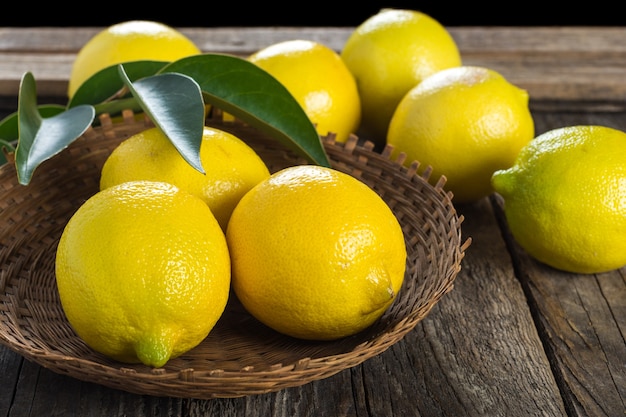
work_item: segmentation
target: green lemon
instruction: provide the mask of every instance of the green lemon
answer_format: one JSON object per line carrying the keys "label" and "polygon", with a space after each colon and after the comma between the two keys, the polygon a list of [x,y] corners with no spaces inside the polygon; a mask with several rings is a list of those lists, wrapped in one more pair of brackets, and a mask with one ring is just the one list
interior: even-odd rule
{"label": "green lemon", "polygon": [[626,265],[626,133],[610,127],[581,125],[561,128],[549,131],[537,137],[521,150],[514,165],[507,169],[496,171],[491,180],[495,191],[503,197],[505,215],[512,234],[518,243],[534,258],[557,269],[577,273],[586,274],[606,272]]}

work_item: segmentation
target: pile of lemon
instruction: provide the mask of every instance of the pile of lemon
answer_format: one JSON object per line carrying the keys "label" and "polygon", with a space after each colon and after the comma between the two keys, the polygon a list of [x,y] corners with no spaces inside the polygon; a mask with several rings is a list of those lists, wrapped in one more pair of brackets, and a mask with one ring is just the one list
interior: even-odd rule
{"label": "pile of lemon", "polygon": [[56,276],[62,306],[73,329],[92,349],[123,362],[140,362],[157,368],[199,344],[216,324],[226,308],[231,288],[251,314],[273,329],[293,337],[314,340],[332,340],[357,333],[374,323],[387,309],[398,294],[404,278],[406,254],[403,231],[391,209],[377,193],[356,178],[336,170],[315,165],[294,166],[271,174],[259,155],[237,136],[216,128],[205,127],[200,159],[207,168],[204,175],[190,166],[158,128],[152,128],[136,134],[123,141],[108,157],[101,170],[100,191],[78,208],[65,227],[57,249]]}
{"label": "pile of lemon", "polygon": [[[159,367],[201,343],[218,322],[227,305],[231,289],[254,318],[291,337],[315,340],[332,340],[357,333],[371,325],[388,309],[400,290],[405,275],[406,249],[402,228],[389,206],[371,189],[353,177],[330,168],[305,165],[270,173],[261,158],[241,139],[217,128],[205,127],[201,149],[205,176],[189,166],[157,128],[149,129],[125,140],[108,158],[102,169],[100,191],[79,208],[65,228],[57,250],[56,273],[62,306],[73,329],[90,347],[117,360]],[[315,41],[297,39],[270,45],[248,58],[283,83],[314,123],[320,135],[330,135],[344,143],[352,134],[374,142],[379,149],[388,145],[400,163],[418,161],[437,176],[445,176],[457,203],[473,203],[497,191],[505,200],[505,211],[512,233],[533,257],[556,268],[577,273],[598,273],[626,265],[626,202],[626,133],[599,126],[572,126],[536,136],[527,93],[490,68],[463,65],[455,40],[439,22],[416,10],[383,9],[356,28],[339,53]],[[133,21],[109,27],[86,44],[78,55],[70,78],[69,95],[90,75],[111,64],[141,59],[173,60],[202,52],[177,30],[158,23]]]}
{"label": "pile of lemon", "polygon": [[[332,340],[352,335],[367,328],[386,311],[398,295],[404,279],[407,253],[402,227],[386,202],[372,189],[354,177],[334,169],[313,165],[294,166],[271,174],[255,150],[238,137],[223,130],[205,126],[200,152],[204,175],[190,166],[158,128],[149,128],[122,141],[107,158],[101,170],[100,191],[80,206],[65,226],[56,253],[56,277],[61,303],[69,323],[82,340],[95,350],[118,361],[159,367],[199,345],[217,324],[233,291],[247,310],[262,323],[288,336],[311,340]],[[151,51],[161,38],[169,39],[170,51],[162,47],[160,59],[178,59],[181,45],[192,43],[174,29],[151,22],[126,22],[107,29],[81,49],[72,75],[82,80],[114,62],[101,49],[117,49],[116,62],[147,59],[142,51]],[[335,65],[342,78],[337,80],[336,87],[349,88],[352,80],[352,94],[358,95],[350,74],[334,50],[311,44],[314,59],[323,59],[323,65]],[[336,112],[317,106],[318,113],[326,122],[319,124],[320,129],[333,129],[340,124],[346,137],[357,125],[334,118]],[[331,96],[332,105],[350,106],[350,101],[338,102]],[[137,48],[115,48],[133,40]],[[353,117],[360,118],[360,107],[352,107]],[[307,89],[322,81],[310,79]],[[306,42],[297,42],[299,48],[305,49]],[[89,69],[78,65],[89,61]],[[264,60],[261,53],[253,59]]]}
{"label": "pile of lemon", "polygon": [[446,187],[453,192],[456,203],[471,204],[495,192],[503,198],[505,215],[513,235],[521,246],[537,260],[563,271],[585,274],[606,272],[626,265],[626,133],[604,126],[565,126],[536,136],[528,92],[508,82],[500,73],[488,68],[464,65],[454,41],[444,27],[432,18],[417,11],[384,9],[361,24],[348,38],[340,55],[356,79],[362,107],[362,121],[359,128],[359,134],[381,146],[393,146],[392,155],[407,162],[420,161],[422,171],[430,167],[434,176],[446,176]]}

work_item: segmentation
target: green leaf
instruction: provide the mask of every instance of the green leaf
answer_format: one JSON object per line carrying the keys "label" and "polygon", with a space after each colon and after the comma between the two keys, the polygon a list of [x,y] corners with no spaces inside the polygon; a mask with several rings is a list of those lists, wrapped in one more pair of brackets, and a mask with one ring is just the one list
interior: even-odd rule
{"label": "green leaf", "polygon": [[[19,138],[18,117],[18,112],[14,112],[0,121],[0,140],[11,141],[15,141]],[[47,104],[37,106],[39,112],[42,117],[52,117],[66,110],[65,106],[54,104]]]}
{"label": "green leaf", "polygon": [[34,76],[29,71],[23,76],[20,86],[18,101],[18,119],[19,139],[15,154],[15,159],[19,184],[28,185],[35,170],[41,163],[60,152],[85,132],[91,125],[95,116],[95,110],[92,106],[82,105],[58,114],[49,118],[43,118],[39,112],[37,105],[36,89]]}
{"label": "green leaf", "polygon": [[162,73],[174,72],[190,76],[198,83],[205,97],[205,101],[220,108],[281,142],[313,163],[329,167],[330,162],[315,127],[297,101],[281,83],[263,69],[245,59],[225,54],[203,54],[183,58],[164,67]]}
{"label": "green leaf", "polygon": [[330,162],[315,127],[297,101],[281,83],[264,70],[243,58],[222,54],[203,54],[189,57],[170,63],[159,61],[136,61],[107,68],[93,76],[80,87],[66,108],[59,106],[37,106],[34,77],[28,72],[23,78],[19,95],[18,112],[0,122],[0,148],[9,149],[16,139],[15,162],[20,183],[28,184],[37,166],[62,150],[83,134],[90,125],[96,124],[95,115],[103,113],[116,114],[125,108],[145,112],[172,142],[187,162],[200,172],[204,172],[199,154],[204,124],[205,101],[236,117],[281,142],[311,162],[330,167]]}
{"label": "green leaf", "polygon": [[[119,63],[100,70],[89,78],[79,87],[71,98],[67,106],[69,108],[75,107],[82,104],[89,104],[94,105],[108,101],[119,93],[125,85],[119,74],[118,67]],[[133,61],[124,63],[124,69],[127,76],[131,81],[157,74],[169,62],[165,61]],[[106,111],[113,116],[113,111]]]}
{"label": "green leaf", "polygon": [[[19,136],[18,119],[18,113],[14,112],[0,121],[0,166],[8,161],[5,156],[5,152],[11,153],[14,152],[17,145],[17,140]],[[42,105],[38,106],[39,113],[44,117],[50,117],[65,111],[65,107],[61,105],[50,104],[48,105]]]}
{"label": "green leaf", "polygon": [[[106,113],[112,116],[116,115],[121,114],[123,110],[131,110],[136,113],[143,112],[143,110],[140,104],[135,98],[131,96],[131,97],[120,99],[115,100],[94,105],[96,110],[96,114],[102,114]],[[96,120],[94,124],[98,124],[98,120]]]}
{"label": "green leaf", "polygon": [[146,114],[150,117],[152,121],[170,140],[185,160],[198,171],[204,173],[200,157],[200,148],[202,141],[205,117],[202,93],[197,83],[190,76],[174,73],[165,73],[144,78],[132,83],[128,78],[124,70],[124,65],[119,65],[119,72],[125,83],[139,103]]}

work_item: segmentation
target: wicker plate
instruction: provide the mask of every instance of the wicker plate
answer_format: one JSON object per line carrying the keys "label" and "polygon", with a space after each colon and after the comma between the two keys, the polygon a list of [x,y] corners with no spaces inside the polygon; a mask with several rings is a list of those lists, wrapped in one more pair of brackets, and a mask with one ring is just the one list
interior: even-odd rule
{"label": "wicker plate", "polygon": [[[379,193],[394,211],[403,226],[408,249],[407,274],[404,285],[394,304],[373,326],[357,335],[334,342],[304,342],[280,335],[257,322],[232,297],[223,316],[207,338],[197,347],[183,356],[171,360],[161,369],[118,363],[91,350],[74,333],[65,318],[58,297],[54,273],[55,250],[64,226],[76,209],[98,189],[100,169],[106,157],[121,140],[145,128],[147,124],[127,113],[122,121],[113,124],[109,118],[103,118],[101,127],[91,129],[65,151],[40,165],[29,186],[19,186],[13,164],[5,164],[0,170],[0,342],[27,358],[55,372],[118,389],[140,394],[206,399],[221,397],[234,397],[271,392],[325,378],[356,365],[384,351],[410,331],[452,287],[470,240],[461,242],[462,216],[458,216],[451,202],[451,194],[444,191],[444,177],[432,186],[427,175],[416,175],[417,164],[404,169],[400,162],[389,160],[389,150],[378,153],[352,139],[345,144],[334,143],[331,138],[325,138],[324,145],[334,167],[361,179]],[[303,161],[253,129],[238,123],[228,123],[212,118],[209,123],[234,132],[257,150],[272,171]]]}

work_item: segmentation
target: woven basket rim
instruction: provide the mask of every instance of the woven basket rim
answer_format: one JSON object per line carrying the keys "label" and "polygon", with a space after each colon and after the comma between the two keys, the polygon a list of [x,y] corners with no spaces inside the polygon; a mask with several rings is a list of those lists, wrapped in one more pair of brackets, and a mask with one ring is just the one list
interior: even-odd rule
{"label": "woven basket rim", "polygon": [[[223,318],[200,346],[158,369],[115,362],[92,351],[73,333],[60,308],[53,271],[54,252],[60,231],[71,214],[98,186],[99,167],[115,145],[125,138],[151,126],[149,122],[126,110],[121,120],[115,121],[106,115],[100,117],[100,126],[91,128],[63,153],[41,165],[30,186],[18,185],[13,163],[0,167],[0,297],[0,343],[30,360],[56,372],[79,379],[138,394],[202,399],[233,397],[265,393],[300,385],[331,376],[381,353],[400,340],[422,320],[442,297],[451,290],[470,242],[461,237],[462,217],[455,211],[451,193],[445,190],[445,176],[431,185],[429,168],[418,174],[419,162],[405,166],[402,159],[391,160],[391,148],[376,153],[371,142],[360,143],[354,134],[346,143],[335,142],[333,135],[324,136],[323,143],[333,167],[357,177],[379,192],[398,216],[402,225],[410,254],[405,283],[394,304],[377,323],[357,335],[334,342],[304,342],[277,334],[256,322],[233,300]],[[232,132],[255,148],[274,172],[281,167],[305,162],[254,129],[241,123],[225,121],[213,114],[206,124]]]}

